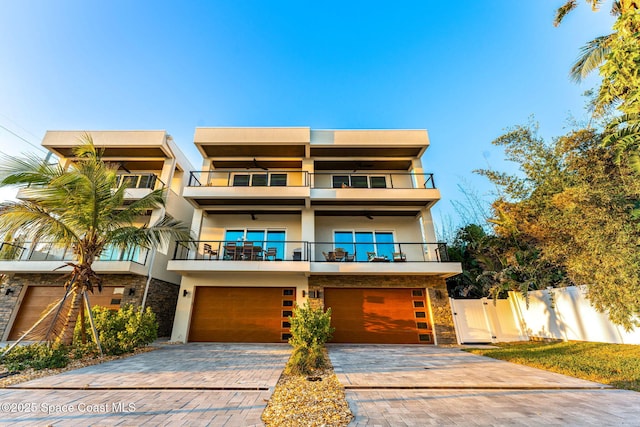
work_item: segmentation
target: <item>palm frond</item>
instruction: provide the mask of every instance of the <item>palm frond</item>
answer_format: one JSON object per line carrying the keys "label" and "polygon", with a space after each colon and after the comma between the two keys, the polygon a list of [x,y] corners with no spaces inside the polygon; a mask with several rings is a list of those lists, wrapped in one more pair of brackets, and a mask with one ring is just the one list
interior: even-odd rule
{"label": "palm frond", "polygon": [[124,248],[134,246],[149,247],[169,244],[170,242],[178,240],[183,241],[190,242],[194,241],[189,229],[184,223],[169,216],[166,216],[161,220],[149,227],[124,227],[113,230],[108,236],[108,240],[110,244]]}
{"label": "palm frond", "polygon": [[22,158],[3,156],[0,165],[0,186],[11,185],[42,185],[47,183],[52,179],[59,176],[64,173],[63,169],[58,165],[49,164],[43,161],[43,159],[33,154],[29,154]]}
{"label": "palm frond", "polygon": [[0,231],[7,233],[15,233],[20,231],[25,237],[38,240],[43,238],[46,240],[51,240],[61,246],[66,246],[79,240],[79,238],[75,231],[62,221],[43,209],[37,204],[26,201],[20,202],[6,202],[0,203]]}
{"label": "palm frond", "polygon": [[577,0],[568,0],[564,5],[557,9],[553,24],[556,27],[560,25],[565,16],[577,7]]}
{"label": "palm frond", "polygon": [[572,67],[570,73],[571,79],[579,83],[584,79],[592,72],[600,67],[604,62],[606,57],[610,51],[609,45],[613,38],[613,33],[605,36],[601,36],[589,42],[581,48],[580,55]]}

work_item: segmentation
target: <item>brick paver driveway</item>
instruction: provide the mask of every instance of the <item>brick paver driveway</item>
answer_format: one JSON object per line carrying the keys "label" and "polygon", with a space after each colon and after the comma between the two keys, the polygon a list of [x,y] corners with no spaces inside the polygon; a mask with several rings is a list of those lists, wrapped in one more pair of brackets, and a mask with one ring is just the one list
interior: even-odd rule
{"label": "brick paver driveway", "polygon": [[534,426],[549,425],[640,426],[640,393],[612,389],[600,384],[471,354],[454,348],[410,345],[329,345],[329,354],[338,378],[345,387],[347,399],[355,417],[350,426],[510,426],[517,425]]}
{"label": "brick paver driveway", "polygon": [[243,344],[192,343],[184,345],[163,345],[160,349],[131,357],[35,380],[0,390],[0,425],[53,425],[57,426],[100,425],[133,425],[238,426],[262,425],[260,418],[290,354],[290,347],[286,344]]}

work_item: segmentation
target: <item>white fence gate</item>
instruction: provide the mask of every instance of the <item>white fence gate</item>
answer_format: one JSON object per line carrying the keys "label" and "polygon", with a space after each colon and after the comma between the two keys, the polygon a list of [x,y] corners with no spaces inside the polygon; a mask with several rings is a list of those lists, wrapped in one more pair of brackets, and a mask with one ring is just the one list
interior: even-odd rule
{"label": "white fence gate", "polygon": [[468,300],[450,299],[458,339],[458,343],[477,343],[523,341],[533,338],[538,338],[633,344],[640,344],[640,328],[627,332],[621,327],[610,322],[606,314],[597,312],[590,304],[586,296],[586,286],[530,291],[528,308],[523,295],[511,291],[508,299],[498,300],[496,306],[491,299]]}
{"label": "white fence gate", "polygon": [[517,317],[516,308],[510,299],[498,300],[495,305],[493,300],[484,299],[450,299],[459,344],[502,342],[528,340],[527,336],[523,334],[519,325],[516,321]]}

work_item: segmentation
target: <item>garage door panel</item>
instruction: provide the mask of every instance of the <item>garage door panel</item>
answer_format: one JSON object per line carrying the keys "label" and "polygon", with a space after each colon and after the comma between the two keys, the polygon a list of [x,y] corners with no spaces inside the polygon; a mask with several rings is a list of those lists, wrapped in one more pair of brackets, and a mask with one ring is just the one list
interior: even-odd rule
{"label": "garage door panel", "polygon": [[350,343],[392,343],[396,344],[413,343],[428,343],[433,342],[429,323],[424,290],[418,289],[372,289],[326,288],[325,293],[325,306],[332,308],[332,324],[336,329],[333,335],[333,342]]}
{"label": "garage door panel", "polygon": [[[36,323],[42,313],[53,303],[58,302],[64,295],[66,289],[62,286],[29,286],[26,290],[17,315],[8,338],[10,340],[16,340]],[[102,294],[95,289],[93,294],[89,292],[89,299],[92,306],[101,306],[113,309],[119,309],[122,294],[114,294],[115,287],[103,287]]]}
{"label": "garage door panel", "polygon": [[282,342],[286,340],[284,334],[288,334],[288,328],[284,327],[283,322],[290,313],[293,305],[295,292],[289,292],[285,296],[285,288],[246,288],[224,287],[196,287],[194,294],[194,303],[188,341],[213,342]]}

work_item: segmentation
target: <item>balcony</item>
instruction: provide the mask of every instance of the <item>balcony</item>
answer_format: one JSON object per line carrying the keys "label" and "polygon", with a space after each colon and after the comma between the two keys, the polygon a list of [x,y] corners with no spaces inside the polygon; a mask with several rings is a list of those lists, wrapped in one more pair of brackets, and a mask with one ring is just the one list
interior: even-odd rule
{"label": "balcony", "polygon": [[184,197],[193,201],[201,208],[227,206],[304,206],[310,194],[309,187],[308,172],[299,170],[253,170],[239,169],[232,170],[194,171],[190,173],[189,183],[183,192]]}
{"label": "balcony", "polygon": [[171,271],[186,272],[226,271],[233,272],[309,272],[309,249],[308,242],[298,241],[266,241],[258,242],[240,241],[236,242],[226,241],[197,241],[195,247],[179,241],[176,245],[173,258],[169,263],[167,269]]}
{"label": "balcony", "polygon": [[419,243],[377,242],[334,242],[313,242],[309,244],[312,274],[406,274],[452,276],[462,272],[460,264],[449,262],[446,244],[441,242],[429,243]]}
{"label": "balcony", "polygon": [[435,185],[433,174],[368,172],[352,173],[333,172],[331,173],[314,173],[311,177],[311,197],[312,205],[317,206],[355,205],[360,206],[428,206],[440,199],[440,194]]}
{"label": "balcony", "polygon": [[[48,242],[28,242],[20,244],[4,242],[0,246],[0,254],[3,258],[0,262],[0,272],[29,273],[41,273],[59,271],[65,272],[70,270],[70,267],[59,268],[66,262],[74,261],[75,257],[72,248],[66,247],[60,247]],[[93,269],[100,273],[119,273],[128,272],[140,274],[146,274],[146,264],[149,251],[145,248],[136,247],[124,249],[107,246],[93,264]]]}
{"label": "balcony", "polygon": [[190,247],[184,242],[177,242],[173,258],[169,263],[168,270],[185,273],[194,272],[294,272],[316,274],[402,274],[452,276],[461,272],[460,264],[449,262],[445,243],[351,243],[290,241],[256,242],[198,241],[196,247]]}
{"label": "balcony", "polygon": [[165,185],[155,173],[124,173],[122,174],[118,174],[116,178],[116,187],[125,187],[125,199],[139,199],[145,196],[154,190],[165,188]]}

